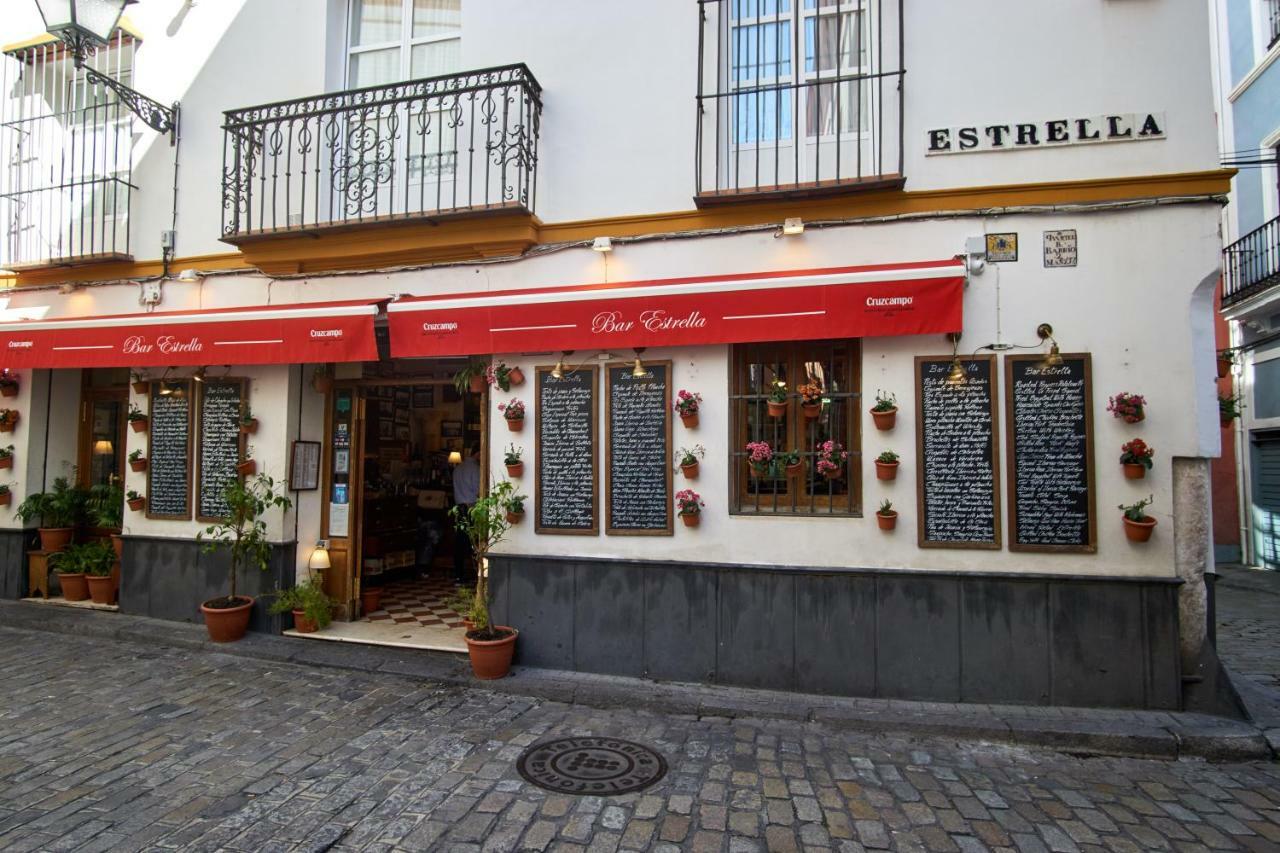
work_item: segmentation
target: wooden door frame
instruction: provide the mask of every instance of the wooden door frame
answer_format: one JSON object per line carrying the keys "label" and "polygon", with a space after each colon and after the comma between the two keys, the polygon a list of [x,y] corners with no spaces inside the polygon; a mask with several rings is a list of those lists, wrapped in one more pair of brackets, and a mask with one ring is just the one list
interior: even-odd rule
{"label": "wooden door frame", "polygon": [[77,432],[77,485],[88,487],[91,473],[92,447],[91,435],[92,431],[91,415],[94,403],[105,401],[115,401],[121,404],[115,452],[121,487],[123,485],[126,466],[127,418],[130,397],[128,384],[117,386],[94,387],[89,384],[89,372],[81,370],[82,382],[80,397],[80,421]]}

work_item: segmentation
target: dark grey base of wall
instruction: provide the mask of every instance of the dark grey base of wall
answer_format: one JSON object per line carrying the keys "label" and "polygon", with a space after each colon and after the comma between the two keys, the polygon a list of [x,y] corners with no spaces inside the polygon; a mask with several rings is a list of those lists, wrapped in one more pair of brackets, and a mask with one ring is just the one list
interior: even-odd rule
{"label": "dark grey base of wall", "polygon": [[13,599],[24,597],[27,592],[26,551],[30,546],[31,535],[34,531],[15,529],[0,530],[0,598]]}
{"label": "dark grey base of wall", "polygon": [[937,701],[1176,709],[1181,701],[1176,578],[1129,579],[863,570],[838,570],[491,555],[490,573],[494,621],[519,628],[518,664],[684,682],[705,682],[811,693]]}
{"label": "dark grey base of wall", "polygon": [[[202,622],[200,603],[227,594],[229,556],[225,550],[210,554],[203,553],[200,544],[192,540],[125,536],[119,602],[121,612],[177,621]],[[285,587],[284,577],[289,577],[291,587],[295,560],[296,543],[273,544],[268,569],[243,568],[237,580],[239,594],[254,596]],[[276,633],[282,631],[282,617],[268,614],[262,601],[254,605],[249,630]]]}

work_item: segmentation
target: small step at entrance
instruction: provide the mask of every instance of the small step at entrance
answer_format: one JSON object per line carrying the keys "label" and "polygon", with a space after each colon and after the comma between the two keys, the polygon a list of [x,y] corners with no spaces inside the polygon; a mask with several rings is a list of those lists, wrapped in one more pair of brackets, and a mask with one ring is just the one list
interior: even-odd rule
{"label": "small step at entrance", "polygon": [[316,640],[364,644],[460,653],[467,653],[463,629],[436,628],[417,625],[406,625],[388,621],[374,622],[361,620],[354,622],[334,622],[324,629],[316,632],[301,633],[291,629],[284,632],[285,636]]}
{"label": "small step at entrance", "polygon": [[22,598],[21,601],[37,604],[108,612],[119,612],[119,606],[111,604],[98,604],[88,599],[77,601],[70,601],[60,596],[47,598],[39,597],[32,597]]}

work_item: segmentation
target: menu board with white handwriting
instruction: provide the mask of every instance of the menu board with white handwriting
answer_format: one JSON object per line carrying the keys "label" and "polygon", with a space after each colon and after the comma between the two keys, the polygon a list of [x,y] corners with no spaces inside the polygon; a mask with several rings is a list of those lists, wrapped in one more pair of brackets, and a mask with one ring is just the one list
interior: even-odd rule
{"label": "menu board with white handwriting", "polygon": [[147,489],[147,514],[149,518],[186,519],[191,518],[191,382],[187,380],[152,382],[149,399]]}
{"label": "menu board with white handwriting", "polygon": [[635,377],[633,364],[611,365],[606,369],[606,533],[621,535],[671,535],[673,531],[672,496],[672,463],[670,385],[671,362],[644,362],[644,375]]}
{"label": "menu board with white handwriting", "polygon": [[564,373],[562,378],[553,377],[551,368],[536,368],[536,533],[594,535],[599,532],[597,493],[597,370],[595,365]]}
{"label": "menu board with white handwriting", "polygon": [[224,496],[226,486],[238,478],[236,467],[239,461],[241,442],[240,425],[243,401],[244,385],[242,380],[209,380],[200,385],[198,419],[199,449],[196,469],[197,483],[197,517],[201,520],[219,520],[226,517],[230,511]]}

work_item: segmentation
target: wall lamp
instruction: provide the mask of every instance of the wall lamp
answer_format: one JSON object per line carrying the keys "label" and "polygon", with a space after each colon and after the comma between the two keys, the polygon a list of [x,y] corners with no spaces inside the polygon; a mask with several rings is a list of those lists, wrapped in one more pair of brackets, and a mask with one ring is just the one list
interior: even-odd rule
{"label": "wall lamp", "polygon": [[1049,342],[1050,346],[1042,363],[1048,367],[1056,367],[1063,365],[1063,360],[1060,354],[1059,346],[1053,336],[1053,329],[1051,325],[1047,323],[1042,323],[1037,328],[1037,334],[1042,342]]}
{"label": "wall lamp", "polygon": [[136,0],[35,0],[44,22],[47,33],[58,38],[67,46],[76,68],[83,70],[87,82],[104,86],[117,93],[120,100],[145,123],[159,133],[168,133],[173,145],[178,122],[179,103],[167,107],[122,83],[85,66],[85,59],[89,50],[108,45],[125,7]]}
{"label": "wall lamp", "polygon": [[805,224],[802,218],[796,217],[791,217],[785,219],[783,224],[779,232],[775,233],[775,237],[780,235],[785,236],[798,236],[803,234],[805,230]]}
{"label": "wall lamp", "polygon": [[648,372],[643,364],[640,356],[645,348],[635,348],[634,351],[635,354],[634,365],[631,372],[632,378],[644,378],[648,376]]}

